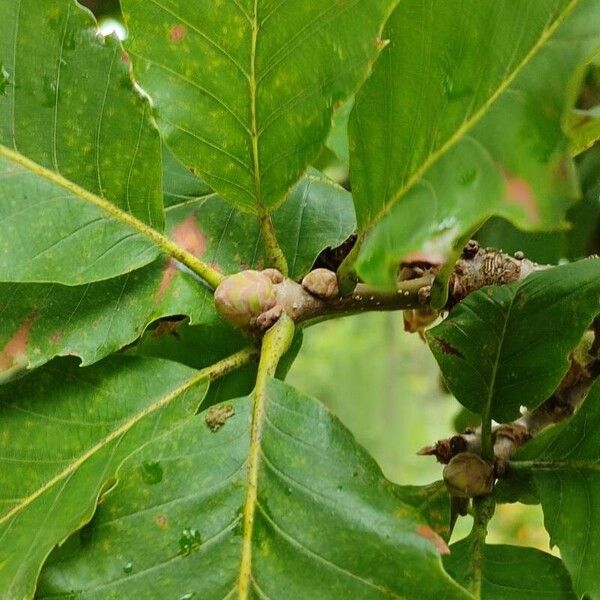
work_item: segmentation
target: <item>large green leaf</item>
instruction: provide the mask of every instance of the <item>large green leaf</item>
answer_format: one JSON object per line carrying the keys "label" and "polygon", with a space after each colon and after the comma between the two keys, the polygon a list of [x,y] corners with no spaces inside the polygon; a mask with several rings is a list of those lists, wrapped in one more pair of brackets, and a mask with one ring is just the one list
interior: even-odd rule
{"label": "large green leaf", "polygon": [[156,359],[118,357],[86,369],[79,369],[73,361],[58,361],[17,382],[0,388],[0,464],[3,475],[0,496],[0,588],[5,599],[31,598],[43,562],[54,546],[92,518],[99,495],[114,478],[117,468],[131,452],[193,415],[205,392],[206,385],[193,369]]}
{"label": "large green leaf", "polygon": [[113,277],[149,263],[159,254],[151,243],[121,220],[115,219],[115,213],[136,217],[141,225],[161,230],[163,223],[160,141],[151,120],[149,104],[135,89],[130,77],[130,65],[117,40],[99,36],[92,16],[73,0],[5,0],[0,6],[0,61],[7,80],[0,95],[0,279],[6,281],[59,282],[72,285]]}
{"label": "large green leaf", "polygon": [[577,600],[578,596],[573,591],[569,574],[559,558],[533,548],[504,545],[485,545],[481,556],[474,549],[472,538],[468,537],[451,546],[451,554],[444,558],[444,565],[448,571],[456,580],[467,588],[471,587],[474,568],[480,570],[481,584],[481,600],[529,600],[533,597],[542,597],[548,600]]}
{"label": "large green leaf", "polygon": [[[229,419],[214,433],[204,420],[214,423],[206,413],[133,456],[120,470],[120,484],[105,496],[85,540],[76,536],[51,557],[41,578],[39,598],[71,593],[76,597],[115,598],[131,597],[220,599],[226,597],[259,598],[416,598],[470,598],[442,570],[438,553],[446,547],[411,506],[399,500],[372,460],[358,447],[349,433],[319,404],[282,383],[272,380],[267,387],[267,402],[258,440],[258,464],[247,465],[250,443],[251,403],[245,398],[230,402]],[[241,524],[250,472],[258,469],[258,487],[250,546],[249,564],[241,565],[246,532]],[[240,580],[242,567],[250,567],[251,581]],[[151,464],[160,477],[148,479],[146,465]]]}
{"label": "large green leaf", "polygon": [[299,3],[264,0],[245,0],[220,4],[217,11],[213,2],[206,0],[190,3],[185,0],[123,0],[122,5],[129,32],[127,47],[134,63],[137,78],[152,97],[157,109],[158,124],[170,146],[186,165],[195,168],[205,181],[239,209],[255,213],[272,210],[282,202],[287,192],[319,151],[328,133],[334,108],[354,92],[367,75],[382,46],[379,36],[387,16],[398,0],[315,0]]}
{"label": "large green leaf", "polygon": [[600,579],[598,575],[598,558],[600,554],[600,520],[597,515],[600,504],[600,445],[598,441],[598,431],[600,427],[600,383],[596,382],[580,410],[569,420],[555,427],[523,447],[513,459],[523,467],[528,466],[544,510],[545,525],[550,535],[551,542],[560,548],[562,558],[571,575],[575,589],[579,595],[588,594],[592,600],[600,599]]}
{"label": "large green leaf", "polygon": [[488,415],[500,422],[506,422],[518,417],[521,404],[533,409],[550,396],[569,368],[569,354],[600,310],[600,260],[586,259],[578,262],[549,269],[533,274],[523,280],[509,285],[488,287],[470,295],[453,310],[447,319],[427,333],[429,344],[450,389],[460,403],[472,411],[482,415]]}
{"label": "large green leaf", "polygon": [[[361,238],[368,238],[356,266],[361,277],[375,284],[391,285],[398,262],[414,250],[435,251],[445,257],[453,241],[475,227],[492,214],[501,214],[521,224],[539,228],[560,227],[569,198],[576,193],[566,139],[561,130],[561,118],[569,101],[568,80],[579,64],[600,42],[598,4],[591,0],[544,0],[533,3],[515,3],[508,0],[451,0],[446,2],[409,0],[400,3],[389,20],[384,35],[392,40],[367,83],[358,94],[350,125],[351,175]],[[407,220],[417,228],[406,235]],[[497,182],[486,191],[484,179]],[[454,177],[443,177],[447,171],[454,171]]]}

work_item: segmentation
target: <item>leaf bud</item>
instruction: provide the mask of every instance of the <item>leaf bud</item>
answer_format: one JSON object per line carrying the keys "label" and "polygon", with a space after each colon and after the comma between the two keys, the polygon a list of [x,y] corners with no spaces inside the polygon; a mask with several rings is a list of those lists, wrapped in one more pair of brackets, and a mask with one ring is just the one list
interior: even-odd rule
{"label": "leaf bud", "polygon": [[465,498],[487,496],[493,491],[494,475],[493,467],[485,461],[478,455],[468,452],[463,452],[453,457],[443,470],[443,478],[446,486],[449,492],[452,496]]}
{"label": "leaf bud", "polygon": [[324,268],[317,268],[307,274],[302,281],[302,286],[309,292],[316,297],[326,299],[335,297],[339,295],[339,288],[336,274],[334,272]]}
{"label": "leaf bud", "polygon": [[249,326],[257,317],[275,306],[277,302],[276,290],[270,278],[261,272],[253,270],[246,270],[228,277],[224,279],[215,291],[214,298],[216,309],[225,319],[236,326],[245,327]]}

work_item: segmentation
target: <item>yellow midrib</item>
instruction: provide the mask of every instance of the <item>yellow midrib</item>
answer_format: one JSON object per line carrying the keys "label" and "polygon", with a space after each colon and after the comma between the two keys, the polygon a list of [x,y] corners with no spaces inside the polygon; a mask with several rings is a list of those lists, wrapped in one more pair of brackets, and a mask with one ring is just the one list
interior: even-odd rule
{"label": "yellow midrib", "polygon": [[258,0],[254,0],[254,12],[252,20],[251,50],[250,59],[250,69],[249,86],[251,117],[251,138],[253,161],[253,169],[255,193],[255,200],[259,208],[262,206],[261,193],[261,181],[259,151],[259,140],[257,120],[257,90],[256,67],[256,60],[258,33],[259,26],[258,21]]}
{"label": "yellow midrib", "polygon": [[180,395],[210,375],[206,368],[192,377],[178,388],[158,400],[127,420],[116,429],[102,439],[65,468],[28,496],[23,499],[9,511],[0,517],[0,526],[25,509],[48,490],[76,471],[87,460],[105,448],[120,436],[128,432],[131,428],[148,415],[167,405]]}
{"label": "yellow midrib", "polygon": [[393,194],[390,199],[366,226],[361,236],[364,240],[366,234],[382,220],[402,197],[417,183],[421,180],[425,173],[452,147],[471,129],[476,125],[500,96],[509,87],[520,72],[540,50],[578,3],[580,0],[571,0],[563,11],[547,29],[543,30],[537,41],[519,64],[491,95],[488,99],[472,117],[464,122],[447,141],[428,157],[421,165],[409,178],[404,185]]}
{"label": "yellow midrib", "polygon": [[132,215],[124,211],[111,202],[83,188],[77,184],[67,179],[59,173],[46,168],[28,158],[17,151],[0,144],[0,156],[17,165],[36,176],[46,180],[53,184],[65,189],[75,196],[96,206],[125,225],[135,230],[148,239],[163,251],[191,269],[213,287],[217,287],[224,277],[211,267],[201,261],[193,255],[177,245],[168,238]]}

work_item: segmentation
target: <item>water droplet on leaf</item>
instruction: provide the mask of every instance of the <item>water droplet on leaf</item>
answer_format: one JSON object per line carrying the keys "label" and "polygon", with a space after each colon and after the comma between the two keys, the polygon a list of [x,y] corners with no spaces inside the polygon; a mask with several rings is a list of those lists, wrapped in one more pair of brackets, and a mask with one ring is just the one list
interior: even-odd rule
{"label": "water droplet on leaf", "polygon": [[178,599],[181,600],[189,600],[193,598],[195,594],[194,592],[190,592],[183,595]]}
{"label": "water droplet on leaf", "polygon": [[451,229],[456,223],[456,218],[452,216],[449,216],[441,221],[437,226],[435,229],[436,232],[439,232]]}
{"label": "water droplet on leaf", "polygon": [[127,562],[123,567],[123,572],[126,574],[130,574],[133,570],[133,563],[131,562]]}

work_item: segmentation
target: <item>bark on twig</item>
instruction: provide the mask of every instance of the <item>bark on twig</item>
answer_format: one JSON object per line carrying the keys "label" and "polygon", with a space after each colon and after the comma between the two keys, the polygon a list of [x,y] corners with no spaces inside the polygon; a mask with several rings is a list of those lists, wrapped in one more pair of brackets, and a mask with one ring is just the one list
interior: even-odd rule
{"label": "bark on twig", "polygon": [[[512,423],[494,424],[492,428],[492,435],[494,454],[500,476],[506,463],[519,447],[551,426],[564,420],[572,415],[582,403],[595,380],[600,374],[600,359],[597,353],[597,335],[590,348],[587,362],[573,354],[570,368],[554,394],[534,410],[526,412]],[[481,453],[481,428],[466,430],[460,434],[441,440],[420,450],[418,455],[435,456],[439,462],[446,464],[455,456],[462,452]]]}

